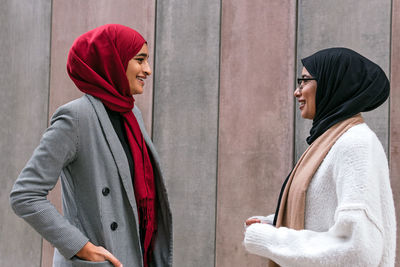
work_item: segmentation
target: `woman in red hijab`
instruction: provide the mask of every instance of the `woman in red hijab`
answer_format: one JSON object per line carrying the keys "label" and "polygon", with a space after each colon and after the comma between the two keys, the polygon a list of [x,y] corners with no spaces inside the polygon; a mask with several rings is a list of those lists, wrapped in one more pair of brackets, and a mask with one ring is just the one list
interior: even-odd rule
{"label": "woman in red hijab", "polygon": [[[68,74],[79,90],[85,93],[84,96],[59,108],[53,116],[51,125],[43,136],[40,144],[18,178],[10,195],[11,204],[15,212],[29,223],[45,238],[55,246],[54,266],[133,266],[172,266],[172,219],[165,185],[159,163],[159,158],[150,138],[145,130],[140,111],[134,104],[133,95],[142,93],[146,78],[152,73],[148,62],[149,54],[147,44],[141,35],[132,29],[118,24],[108,24],[85,33],[75,41],[69,53],[67,65]],[[47,200],[47,194],[55,185],[61,173],[64,217]]]}

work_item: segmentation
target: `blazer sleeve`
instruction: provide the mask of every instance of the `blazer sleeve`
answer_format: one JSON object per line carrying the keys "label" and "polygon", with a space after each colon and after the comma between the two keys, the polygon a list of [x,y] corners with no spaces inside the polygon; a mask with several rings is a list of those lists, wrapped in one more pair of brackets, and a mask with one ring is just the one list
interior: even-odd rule
{"label": "blazer sleeve", "polygon": [[63,106],[56,111],[52,118],[51,125],[43,135],[39,145],[17,179],[12,189],[10,196],[10,204],[15,213],[22,218],[47,240],[60,251],[61,254],[67,258],[71,258],[88,242],[88,238],[85,236],[65,218],[60,214],[47,198],[49,191],[53,189],[57,182],[63,168],[73,161],[77,155],[79,138],[78,133],[78,120],[75,112],[65,106]]}

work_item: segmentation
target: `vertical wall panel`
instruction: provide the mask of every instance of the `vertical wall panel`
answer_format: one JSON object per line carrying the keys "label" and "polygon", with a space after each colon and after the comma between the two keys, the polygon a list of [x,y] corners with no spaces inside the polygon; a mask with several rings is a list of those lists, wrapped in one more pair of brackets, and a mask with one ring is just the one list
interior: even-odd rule
{"label": "vertical wall panel", "polygon": [[21,1],[6,0],[0,2],[0,56],[1,60],[0,69],[0,150],[2,154],[0,158],[1,184],[0,191],[0,266],[40,266],[41,238],[29,225],[15,215],[9,205],[9,195],[12,187],[18,175],[32,154],[47,124],[50,41],[51,0]]}
{"label": "vertical wall panel", "polygon": [[274,212],[280,188],[292,166],[293,148],[293,101],[295,42],[295,30],[296,10],[295,1],[266,1],[260,0],[254,1],[222,0],[221,56],[219,134],[218,167],[218,194],[217,217],[216,266],[220,267],[243,266],[266,266],[266,259],[246,253],[242,244],[243,238],[243,222],[249,217],[255,215],[266,215]]}
{"label": "vertical wall panel", "polygon": [[[297,74],[300,75],[302,67],[300,59],[309,55],[321,49],[338,46],[351,48],[375,62],[388,74],[389,69],[390,45],[390,22],[391,0],[385,0],[351,1],[346,0],[328,1],[304,0],[299,2],[298,13],[298,56],[297,60],[298,68]],[[375,131],[382,143],[387,153],[388,150],[388,101],[383,106],[369,113],[362,114],[370,127]],[[297,104],[296,109],[296,158],[297,160],[307,147],[305,140],[309,133],[311,126],[311,121],[307,121],[301,118]]]}
{"label": "vertical wall panel", "polygon": [[216,184],[217,152],[218,92],[219,63],[220,0],[166,0],[157,2],[156,59],[154,101],[153,135],[155,144],[159,152],[169,191],[174,221],[174,266],[214,266]]}
{"label": "vertical wall panel", "polygon": [[[151,59],[153,58],[154,42],[155,0],[150,1],[128,0],[111,1],[105,0],[93,0],[85,1],[73,0],[69,1],[53,0],[52,29],[51,70],[49,112],[49,117],[53,114],[57,107],[82,95],[75,86],[68,76],[66,70],[66,62],[69,49],[76,38],[87,31],[104,24],[113,23],[119,23],[130,27],[141,33],[148,42]],[[143,95],[135,97],[137,105],[141,108],[147,129],[151,134],[152,100],[152,78],[150,77],[146,82],[145,91]],[[53,250],[47,242],[44,242],[42,262],[42,266],[46,267],[51,265]],[[59,186],[53,191],[50,198],[58,206],[60,206],[60,191]]]}
{"label": "vertical wall panel", "polygon": [[395,201],[397,220],[397,251],[396,266],[400,267],[400,223],[399,225],[400,217],[400,0],[393,0],[392,19],[392,40],[391,75],[390,122],[390,162],[391,182]]}

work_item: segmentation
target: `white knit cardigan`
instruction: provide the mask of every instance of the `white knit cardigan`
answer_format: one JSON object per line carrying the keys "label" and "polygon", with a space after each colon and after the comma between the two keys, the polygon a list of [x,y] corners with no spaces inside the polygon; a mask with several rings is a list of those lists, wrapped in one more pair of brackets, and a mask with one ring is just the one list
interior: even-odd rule
{"label": "white knit cardigan", "polygon": [[[244,244],[247,250],[251,253],[272,259],[281,266],[387,266],[394,267],[396,240],[396,226],[394,204],[390,185],[388,165],[385,153],[377,137],[365,123],[352,127],[337,140],[321,164],[314,176],[307,191],[305,217],[305,230],[295,230],[284,227],[277,228],[267,223],[258,223],[250,225],[245,232]],[[273,216],[261,218],[270,223]]]}

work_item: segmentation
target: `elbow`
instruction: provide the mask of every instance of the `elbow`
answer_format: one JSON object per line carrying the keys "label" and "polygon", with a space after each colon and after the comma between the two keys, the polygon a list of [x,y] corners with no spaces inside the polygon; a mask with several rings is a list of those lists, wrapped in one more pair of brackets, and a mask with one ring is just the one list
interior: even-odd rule
{"label": "elbow", "polygon": [[354,210],[350,211],[341,211],[338,220],[341,222],[331,229],[335,234],[337,236],[343,238],[342,248],[343,254],[343,260],[351,266],[379,266],[382,260],[384,249],[384,236],[382,231],[375,222],[373,222],[364,210]]}
{"label": "elbow", "polygon": [[350,250],[354,256],[355,261],[354,265],[359,266],[380,266],[382,259],[384,251],[384,240],[382,232],[377,228],[374,225],[370,224],[369,227],[364,228],[360,235],[353,239],[353,243]]}
{"label": "elbow", "polygon": [[38,195],[33,192],[25,191],[21,189],[19,189],[14,186],[14,187],[10,193],[9,199],[9,203],[11,207],[15,214],[21,217],[34,213],[36,210],[36,208],[43,198],[46,199],[46,197],[43,197]]}
{"label": "elbow", "polygon": [[10,194],[9,199],[9,203],[11,207],[15,214],[19,215],[17,216],[21,216],[24,214],[21,214],[21,207],[24,206],[24,202],[23,198],[19,192],[13,188],[13,189]]}
{"label": "elbow", "polygon": [[379,266],[382,260],[383,252],[383,238],[381,232],[380,232],[376,229],[374,229],[373,233],[367,233],[371,235],[369,236],[371,237],[366,240],[362,241],[362,244],[357,254],[359,254],[359,263],[363,266]]}

